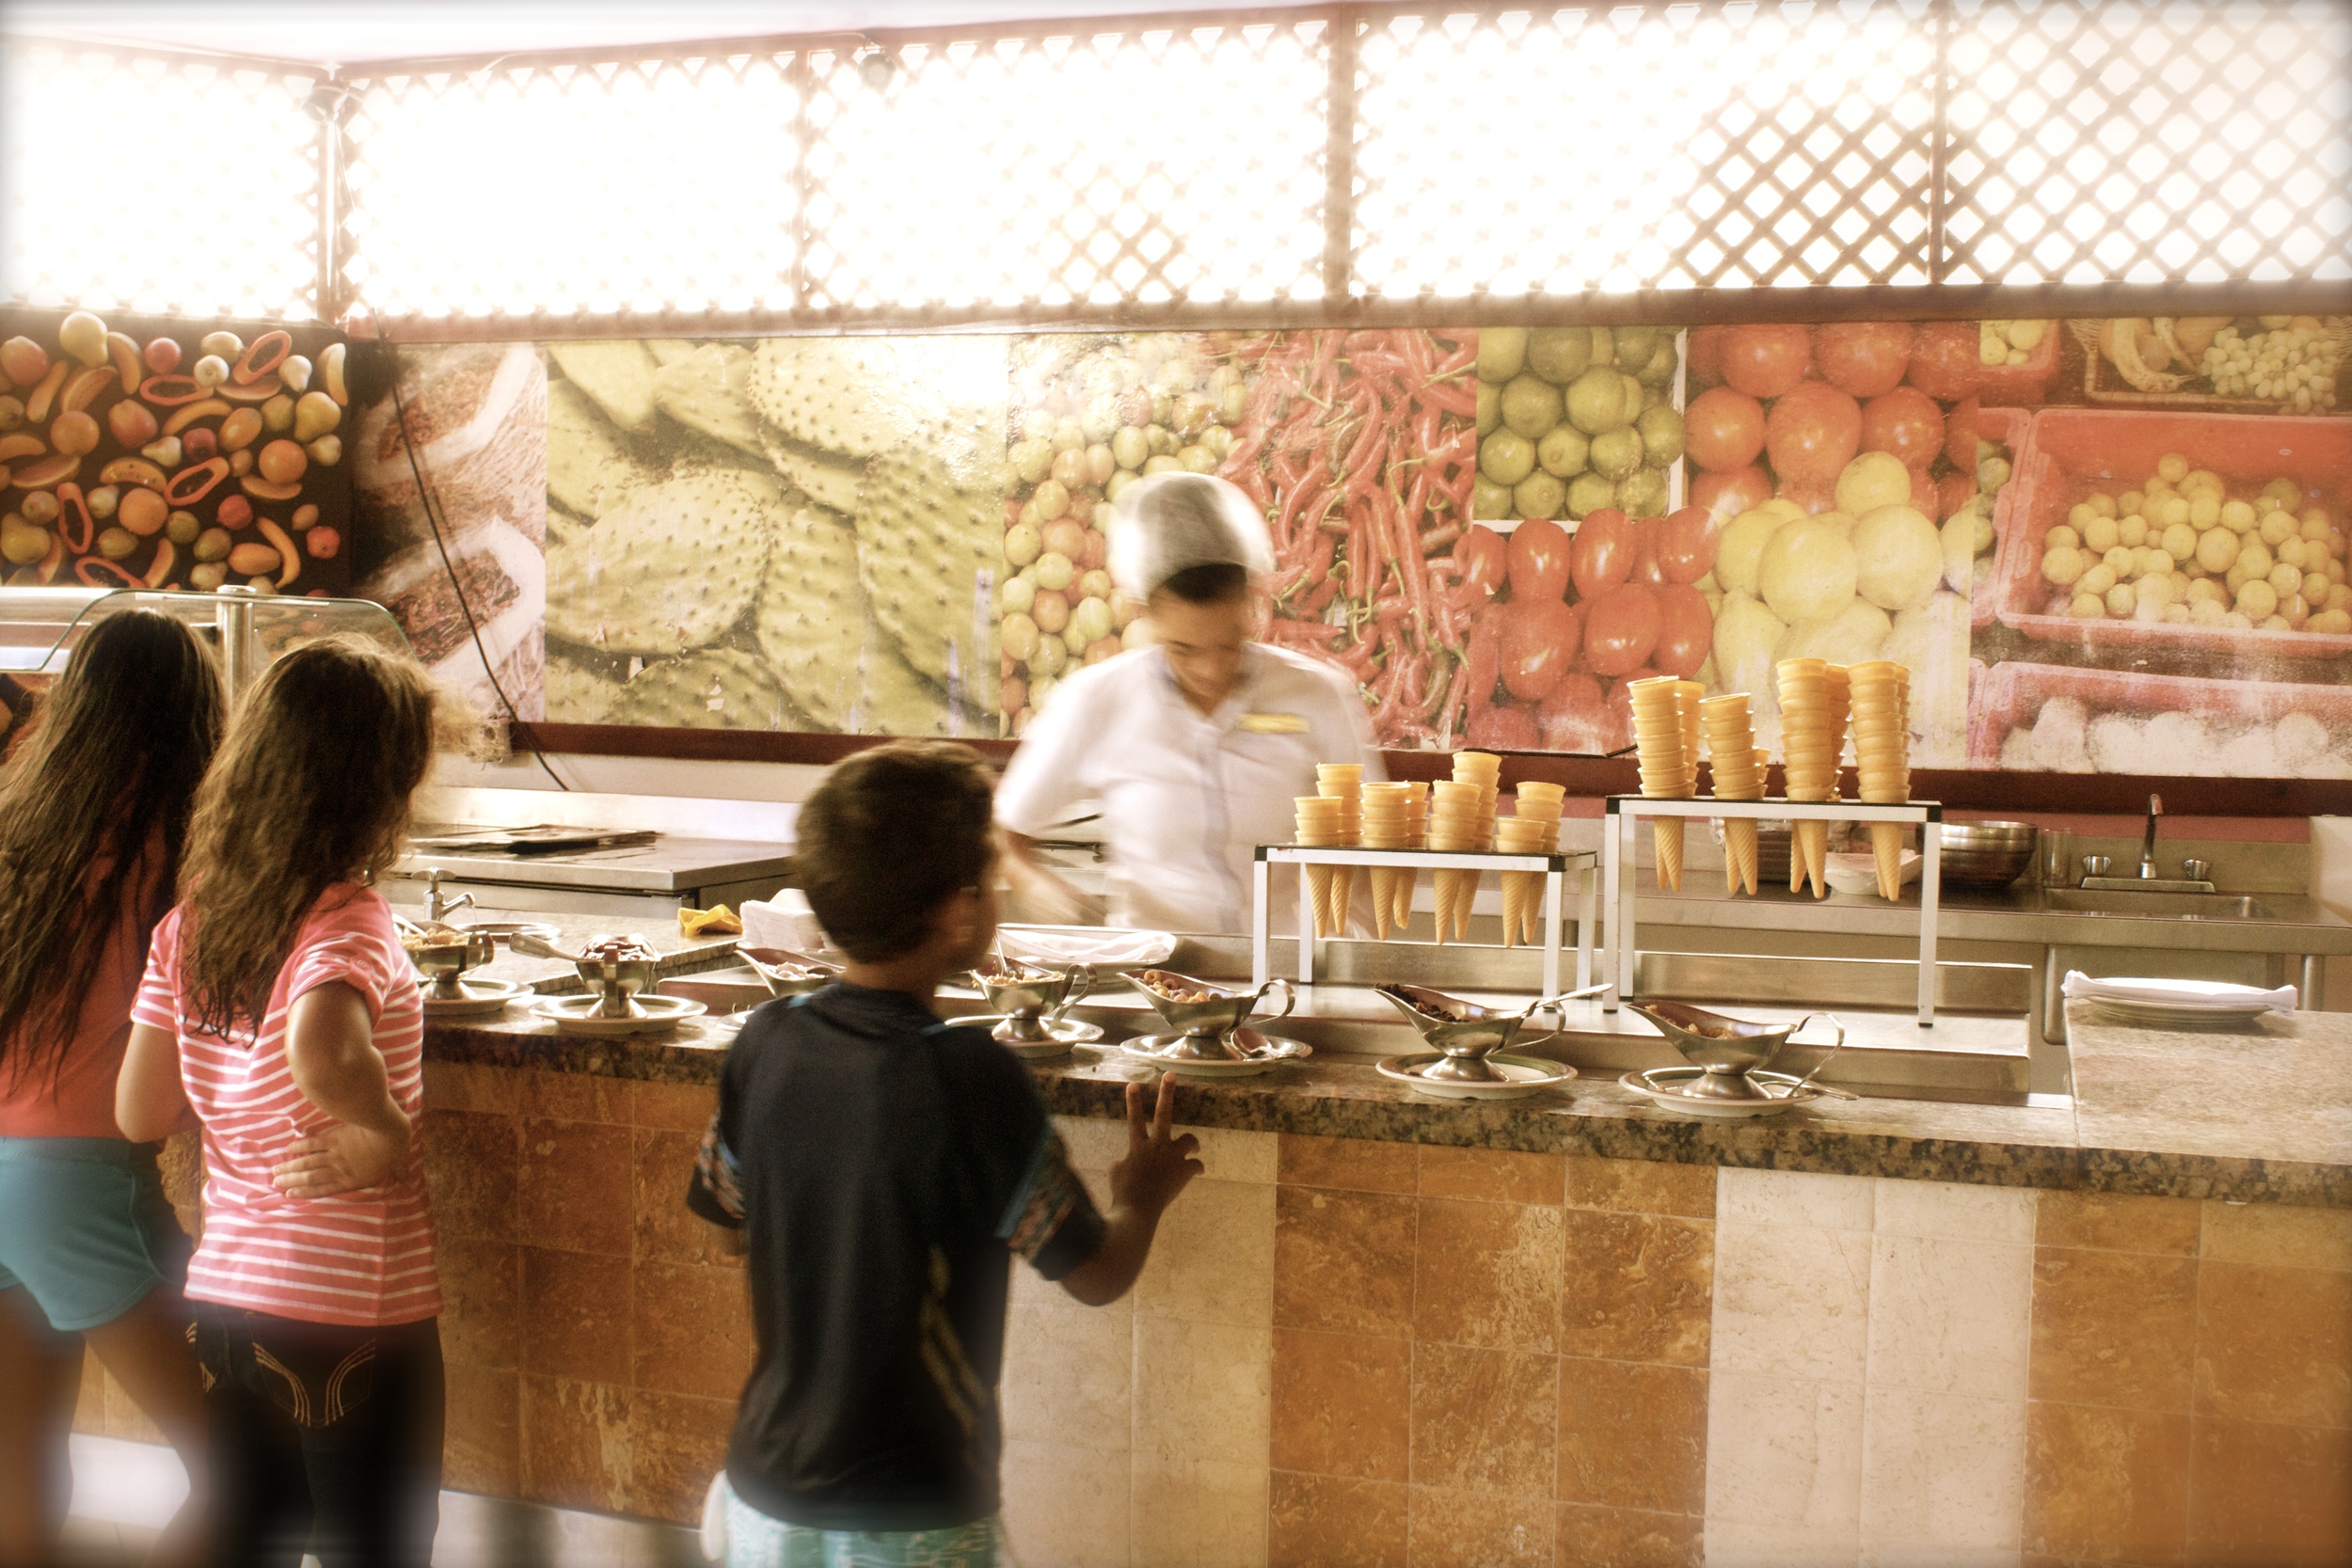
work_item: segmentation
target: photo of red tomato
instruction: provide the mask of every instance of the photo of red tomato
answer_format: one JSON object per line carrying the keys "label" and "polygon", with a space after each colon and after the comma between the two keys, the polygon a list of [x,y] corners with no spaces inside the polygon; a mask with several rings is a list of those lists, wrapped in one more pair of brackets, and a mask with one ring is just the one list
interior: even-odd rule
{"label": "photo of red tomato", "polygon": [[1677,584],[1695,583],[1714,567],[1716,527],[1706,508],[1694,505],[1682,508],[1653,525],[1655,542],[1652,552],[1666,582]]}
{"label": "photo of red tomato", "polygon": [[1573,672],[1566,675],[1534,712],[1540,745],[1547,750],[1601,754],[1612,749],[1606,742],[1611,727],[1600,681],[1588,673]]}
{"label": "photo of red tomato", "polygon": [[1671,584],[1657,591],[1658,634],[1650,657],[1659,672],[1686,679],[1695,677],[1709,654],[1713,632],[1713,616],[1703,594],[1692,586]]}
{"label": "photo of red tomato", "polygon": [[1751,510],[1773,497],[1772,478],[1758,465],[1751,464],[1744,467],[1725,472],[1705,472],[1692,481],[1689,493],[1692,504],[1704,508],[1720,523]]}
{"label": "photo of red tomato", "polygon": [[1507,549],[1507,576],[1515,603],[1562,599],[1569,580],[1570,535],[1558,523],[1544,519],[1524,520],[1510,535]]}
{"label": "photo of red tomato", "polygon": [[1657,643],[1660,627],[1659,592],[1651,588],[1629,583],[1610,589],[1594,599],[1587,610],[1584,641],[1585,667],[1597,675],[1621,676],[1644,665]]}
{"label": "photo of red tomato", "polygon": [[1726,386],[1708,389],[1691,401],[1685,415],[1685,451],[1698,467],[1712,472],[1735,470],[1754,463],[1762,450],[1765,437],[1765,412],[1757,399]]}
{"label": "photo of red tomato", "polygon": [[1973,394],[1955,404],[1946,418],[1944,457],[1956,468],[1973,474],[1976,467],[1980,407],[1979,398]]}
{"label": "photo of red tomato", "polygon": [[1936,483],[1935,509],[1930,515],[1939,522],[1947,520],[1973,499],[1977,493],[1975,478],[1972,472],[1954,471],[1947,474]]}
{"label": "photo of red tomato", "polygon": [[1573,578],[1580,600],[1589,600],[1608,589],[1627,581],[1634,566],[1638,540],[1626,514],[1612,507],[1595,511],[1583,518],[1574,537],[1570,558]]}
{"label": "photo of red tomato", "polygon": [[1729,329],[1723,325],[1702,325],[1691,329],[1688,336],[1685,360],[1690,381],[1695,387],[1707,388],[1721,384],[1724,379],[1724,339]]}
{"label": "photo of red tomato", "polygon": [[1497,705],[1471,713],[1465,733],[1465,744],[1471,749],[1497,752],[1536,751],[1542,744],[1539,731],[1532,709],[1523,706]]}
{"label": "photo of red tomato", "polygon": [[1890,322],[1828,324],[1816,328],[1813,335],[1814,362],[1821,379],[1857,398],[1872,398],[1887,393],[1902,383],[1912,352],[1915,331],[1910,324]]}
{"label": "photo of red tomato", "polygon": [[1729,386],[1755,398],[1767,399],[1779,396],[1800,384],[1811,358],[1810,333],[1804,325],[1779,324],[1737,325],[1727,330],[1724,341],[1724,379]]}
{"label": "photo of red tomato", "polygon": [[1933,399],[1915,387],[1904,386],[1872,399],[1862,406],[1861,451],[1884,451],[1897,457],[1909,467],[1925,470],[1944,448],[1946,439],[1944,416]]}
{"label": "photo of red tomato", "polygon": [[1493,598],[1507,578],[1507,549],[1502,536],[1485,525],[1472,524],[1456,542],[1453,555],[1460,565],[1462,608],[1472,612]]}
{"label": "photo of red tomato", "polygon": [[1917,330],[1906,379],[1910,385],[1939,400],[1951,401],[1974,397],[1979,391],[1982,373],[1980,331],[1973,322],[1940,322],[1922,325]]}
{"label": "photo of red tomato", "polygon": [[1554,598],[1514,604],[1502,624],[1501,654],[1502,681],[1512,697],[1536,703],[1549,695],[1579,657],[1581,641],[1581,610]]}
{"label": "photo of red tomato", "polygon": [[1827,480],[1833,482],[1860,449],[1862,408],[1852,396],[1822,381],[1798,384],[1774,402],[1767,417],[1766,449],[1773,472],[1785,481]]}

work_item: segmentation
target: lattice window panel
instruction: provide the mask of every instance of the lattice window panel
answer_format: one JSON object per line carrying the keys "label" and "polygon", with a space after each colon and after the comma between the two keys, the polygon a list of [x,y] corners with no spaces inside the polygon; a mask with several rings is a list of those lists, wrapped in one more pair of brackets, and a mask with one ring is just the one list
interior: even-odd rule
{"label": "lattice window panel", "polygon": [[401,318],[527,317],[787,310],[792,303],[797,150],[791,55],[766,54],[513,66],[358,80],[346,135],[345,280],[354,301],[374,316]]}
{"label": "lattice window panel", "polygon": [[305,111],[315,73],[199,62],[87,46],[20,40],[0,47],[0,291],[11,303],[128,309],[145,314],[312,320],[319,314],[319,124]]}
{"label": "lattice window panel", "polygon": [[2283,5],[1971,0],[1960,7],[1949,48],[1951,181],[1944,281],[2003,284],[2331,279],[2352,276],[2352,11],[2336,0]]}
{"label": "lattice window panel", "polygon": [[1049,310],[1066,307],[1319,300],[1323,295],[1327,77],[1322,22],[1314,20],[1079,36],[1042,34],[900,47],[888,81],[874,87],[850,51],[812,53],[805,307],[813,312]]}
{"label": "lattice window panel", "polygon": [[1601,290],[1927,283],[1934,53],[1917,4],[1860,8],[1812,6],[1604,8],[1392,15],[1369,21],[1359,42],[1354,263],[1358,289],[1371,294],[1570,294]]}

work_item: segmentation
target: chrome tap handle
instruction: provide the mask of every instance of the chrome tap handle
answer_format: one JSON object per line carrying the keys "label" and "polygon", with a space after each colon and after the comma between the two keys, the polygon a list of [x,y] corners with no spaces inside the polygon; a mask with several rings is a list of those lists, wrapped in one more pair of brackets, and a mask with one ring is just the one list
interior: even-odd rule
{"label": "chrome tap handle", "polygon": [[2158,876],[2155,848],[2158,817],[2162,812],[2161,796],[2152,794],[2149,800],[2142,851],[2137,875],[2144,879],[2153,879]]}

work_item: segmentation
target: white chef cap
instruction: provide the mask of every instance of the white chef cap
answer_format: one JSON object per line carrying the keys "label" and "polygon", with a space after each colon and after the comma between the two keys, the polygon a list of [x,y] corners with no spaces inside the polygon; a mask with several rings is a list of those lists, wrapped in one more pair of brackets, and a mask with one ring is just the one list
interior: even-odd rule
{"label": "white chef cap", "polygon": [[1166,472],[1144,478],[1123,489],[1116,502],[1107,544],[1108,566],[1117,588],[1129,598],[1139,602],[1177,574],[1200,565],[1232,564],[1261,578],[1272,574],[1276,562],[1263,514],[1243,491],[1226,480],[1194,472]]}

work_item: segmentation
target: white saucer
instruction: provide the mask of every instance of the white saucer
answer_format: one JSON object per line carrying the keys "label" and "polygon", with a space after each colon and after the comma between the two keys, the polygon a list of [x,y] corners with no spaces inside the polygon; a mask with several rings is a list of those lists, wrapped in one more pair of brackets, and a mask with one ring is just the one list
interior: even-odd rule
{"label": "white saucer", "polygon": [[1491,1054],[1485,1059],[1501,1075],[1495,1081],[1470,1081],[1426,1078],[1423,1069],[1446,1058],[1440,1053],[1425,1053],[1380,1059],[1376,1069],[1383,1077],[1406,1085],[1416,1092],[1438,1098],[1468,1100],[1495,1100],[1518,1098],[1569,1082],[1577,1076],[1575,1068],[1555,1061],[1513,1054]]}
{"label": "white saucer", "polygon": [[1237,1061],[1168,1054],[1181,1049],[1187,1037],[1172,1034],[1143,1037],[1121,1042],[1117,1050],[1128,1058],[1147,1062],[1183,1076],[1212,1078],[1250,1076],[1265,1072],[1285,1061],[1300,1060],[1311,1054],[1311,1048],[1296,1040],[1263,1035],[1254,1029],[1236,1030],[1235,1037],[1251,1054],[1246,1059]]}
{"label": "white saucer", "polygon": [[1700,1119],[1740,1120],[1773,1116],[1829,1096],[1811,1085],[1791,1096],[1800,1080],[1795,1075],[1753,1069],[1748,1076],[1766,1091],[1768,1098],[1750,1100],[1701,1099],[1687,1096],[1674,1086],[1700,1078],[1706,1069],[1695,1067],[1679,1067],[1628,1072],[1619,1081],[1620,1085],[1645,1098],[1664,1110]]}
{"label": "white saucer", "polygon": [[515,981],[486,978],[462,977],[458,983],[465,995],[457,998],[437,998],[430,984],[421,987],[423,1013],[429,1018],[445,1019],[485,1016],[501,1011],[509,1002],[530,993],[528,988]]}
{"label": "white saucer", "polygon": [[1048,1022],[1042,1024],[1050,1037],[1043,1040],[1024,1040],[1008,1038],[994,1031],[1007,1021],[1009,1015],[995,1014],[963,1015],[951,1021],[957,1026],[987,1027],[994,1039],[1017,1056],[1026,1059],[1047,1058],[1066,1053],[1073,1044],[1093,1044],[1103,1038],[1104,1031],[1101,1026],[1085,1021],[1066,1019]]}
{"label": "white saucer", "polygon": [[641,1014],[616,1020],[596,1015],[602,999],[593,993],[546,997],[532,1009],[536,1016],[555,1022],[562,1033],[600,1037],[612,1037],[666,1032],[684,1020],[706,1013],[703,1002],[642,992],[633,999]]}

